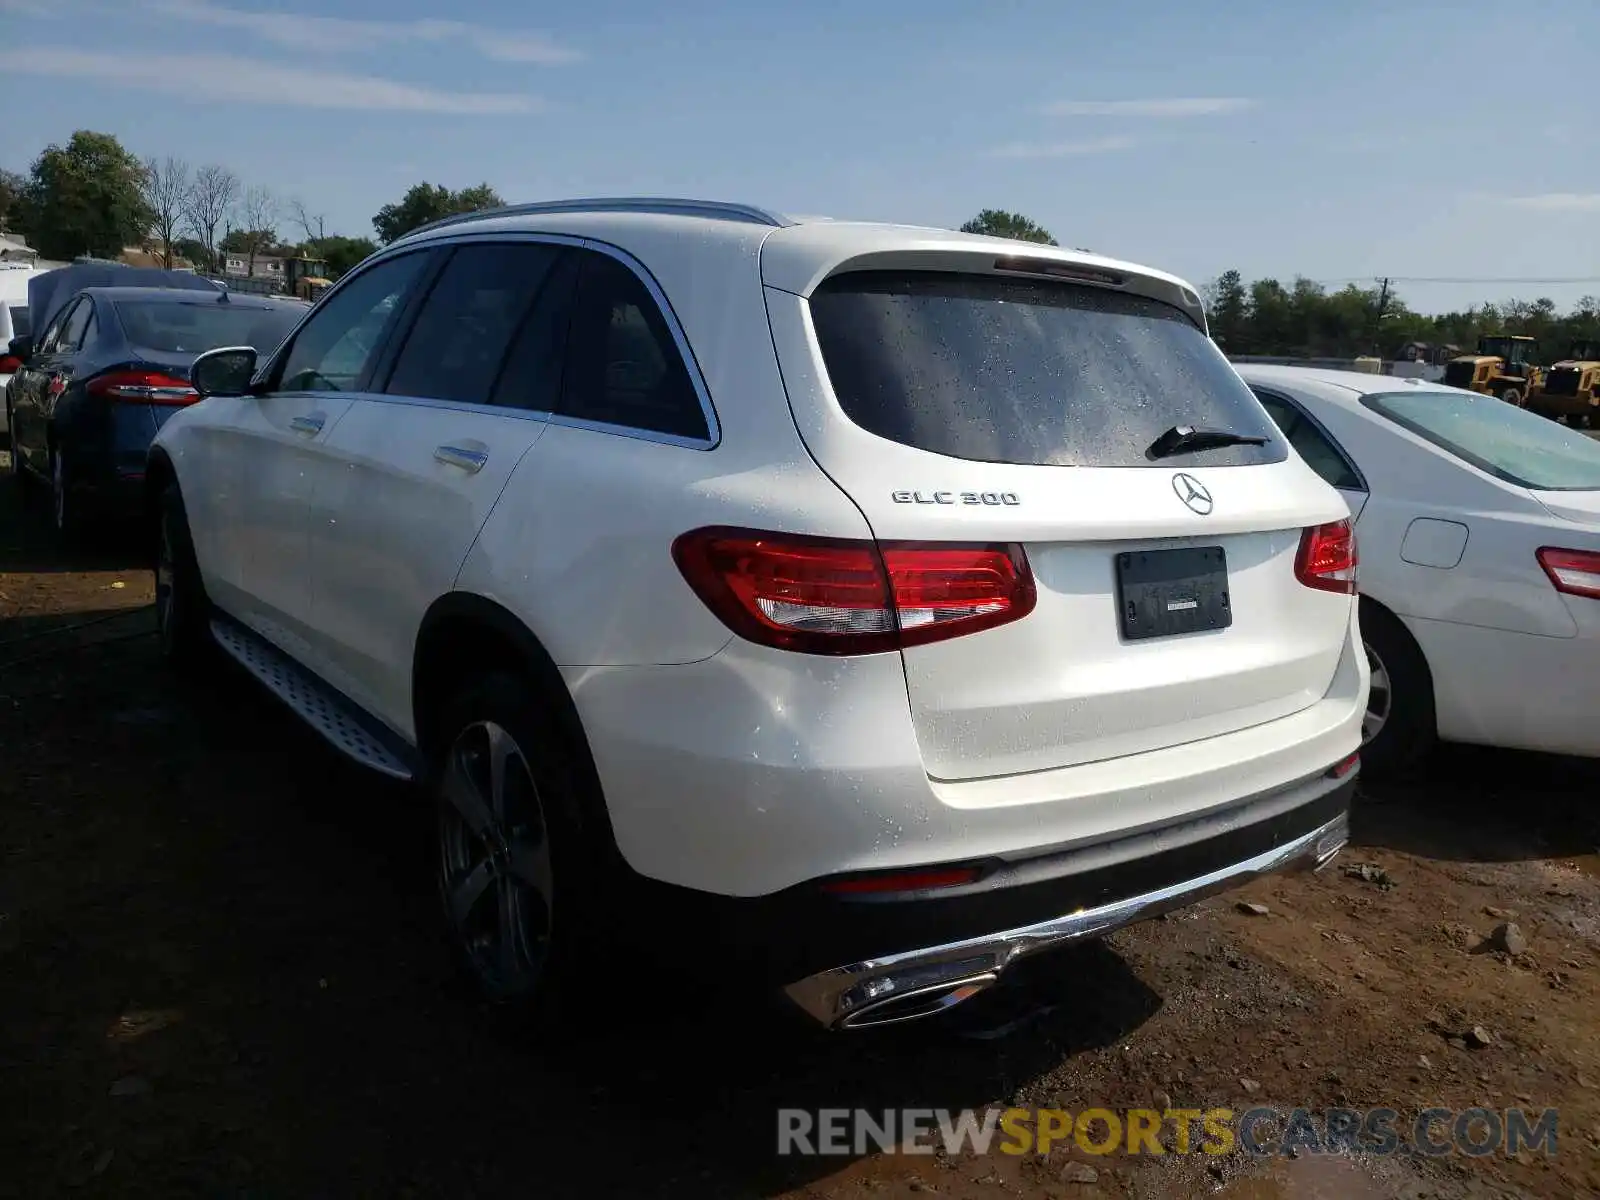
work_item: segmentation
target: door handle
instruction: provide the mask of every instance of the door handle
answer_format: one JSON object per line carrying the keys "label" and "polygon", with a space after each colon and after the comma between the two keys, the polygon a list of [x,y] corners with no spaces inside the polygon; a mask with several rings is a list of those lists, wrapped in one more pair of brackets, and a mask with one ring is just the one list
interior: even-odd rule
{"label": "door handle", "polygon": [[325,423],[325,415],[321,413],[315,413],[310,415],[292,417],[290,423],[292,429],[299,433],[314,436],[320,433]]}
{"label": "door handle", "polygon": [[487,451],[468,446],[445,444],[435,448],[434,453],[435,460],[445,464],[458,467],[470,473],[477,473],[487,462],[489,457]]}

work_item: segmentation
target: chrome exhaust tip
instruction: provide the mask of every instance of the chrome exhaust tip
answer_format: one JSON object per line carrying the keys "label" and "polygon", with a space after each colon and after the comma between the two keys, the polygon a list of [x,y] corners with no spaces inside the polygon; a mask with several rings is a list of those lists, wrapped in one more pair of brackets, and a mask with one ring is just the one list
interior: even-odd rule
{"label": "chrome exhaust tip", "polygon": [[903,991],[892,991],[855,1009],[837,1023],[837,1029],[855,1029],[882,1026],[920,1019],[954,1007],[986,990],[998,981],[998,974],[988,972],[952,982],[928,985]]}

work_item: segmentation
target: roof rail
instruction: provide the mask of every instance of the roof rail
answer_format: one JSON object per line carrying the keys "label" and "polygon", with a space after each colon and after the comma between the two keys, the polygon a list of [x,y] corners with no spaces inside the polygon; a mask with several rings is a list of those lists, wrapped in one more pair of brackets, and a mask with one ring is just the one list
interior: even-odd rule
{"label": "roof rail", "polygon": [[585,212],[629,212],[692,216],[747,222],[781,228],[796,224],[790,218],[763,208],[737,203],[678,198],[648,197],[598,197],[527,203],[452,215],[429,223],[409,232],[406,236],[479,220],[525,215]]}

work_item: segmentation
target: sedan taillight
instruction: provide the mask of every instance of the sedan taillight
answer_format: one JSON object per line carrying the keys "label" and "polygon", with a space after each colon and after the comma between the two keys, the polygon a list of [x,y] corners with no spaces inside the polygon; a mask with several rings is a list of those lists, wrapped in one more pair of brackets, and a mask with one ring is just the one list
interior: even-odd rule
{"label": "sedan taillight", "polygon": [[1537,559],[1557,591],[1574,596],[1596,599],[1600,599],[1600,553],[1543,546],[1537,552]]}
{"label": "sedan taillight", "polygon": [[187,381],[156,372],[132,370],[109,371],[91,379],[85,385],[85,390],[90,394],[117,401],[179,406],[194,403],[199,399],[199,393]]}

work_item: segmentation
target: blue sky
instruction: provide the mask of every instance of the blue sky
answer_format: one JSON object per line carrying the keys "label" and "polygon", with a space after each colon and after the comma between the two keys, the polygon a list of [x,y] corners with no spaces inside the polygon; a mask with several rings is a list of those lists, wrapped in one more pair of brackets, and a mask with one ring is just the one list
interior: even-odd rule
{"label": "blue sky", "polygon": [[[1232,265],[1250,277],[1543,279],[1600,276],[1600,114],[1594,53],[1600,41],[1597,0],[1301,3],[1035,0],[867,0],[776,5],[727,0],[431,3],[415,0],[0,0],[0,165],[24,171],[41,148],[81,127],[114,132],[135,152],[221,162],[326,216],[329,230],[370,236],[370,215],[421,178],[455,187],[487,180],[510,200],[611,193],[711,196],[837,216],[955,225],[985,205],[1025,211],[1066,243],[1155,264],[1201,282]],[[1490,298],[1550,296],[1565,306],[1600,283],[1399,283],[1400,294],[1426,311]]]}

